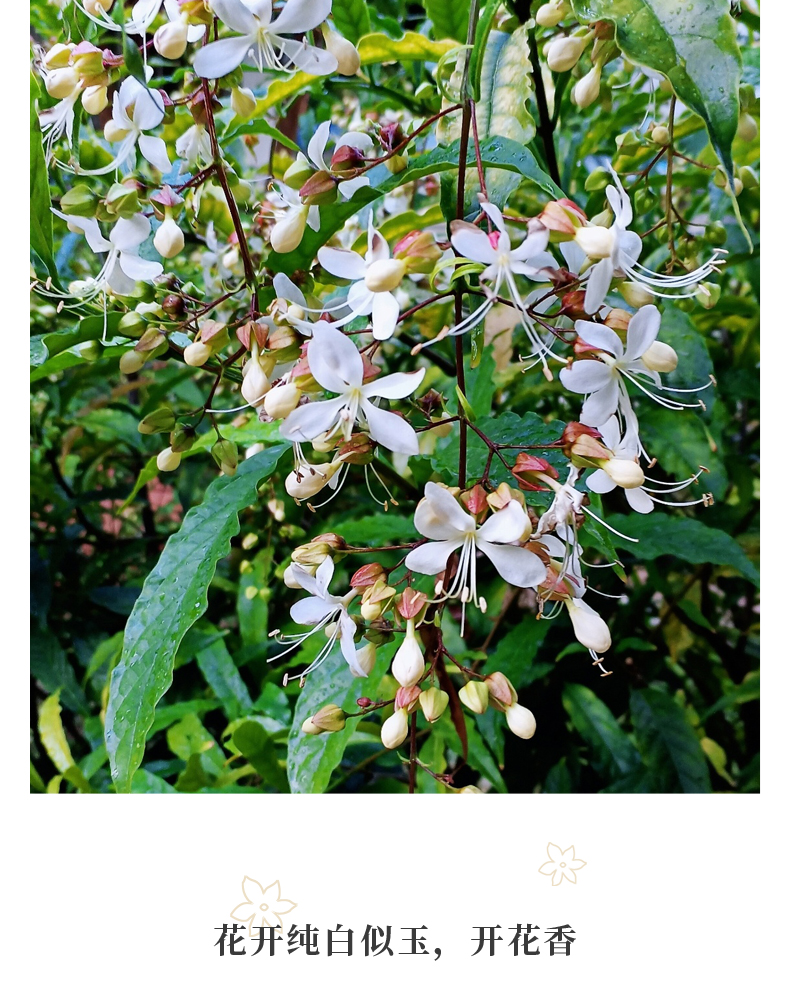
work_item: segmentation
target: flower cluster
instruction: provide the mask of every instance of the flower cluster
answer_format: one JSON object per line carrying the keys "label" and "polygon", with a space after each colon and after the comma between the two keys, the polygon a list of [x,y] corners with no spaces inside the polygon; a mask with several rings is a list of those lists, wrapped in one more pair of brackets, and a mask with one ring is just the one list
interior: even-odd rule
{"label": "flower cluster", "polygon": [[[250,118],[273,130],[240,73],[243,64],[270,79],[296,70],[316,76],[357,73],[360,54],[328,22],[332,0],[288,0],[275,16],[271,0],[140,0],[124,26],[127,37],[138,37],[144,66],[150,29],[155,51],[166,60],[192,59],[181,84],[158,89],[150,66],[134,76],[120,54],[85,42],[56,44],[36,61],[47,94],[58,103],[39,111],[47,156],[71,178],[55,215],[104,259],[96,272],[62,289],[40,285],[41,294],[58,296],[73,309],[123,313],[107,342],[124,346],[119,368],[128,375],[167,352],[215,376],[210,396],[198,413],[179,420],[166,407],[149,415],[144,432],[170,434],[156,461],[160,472],[174,471],[191,450],[200,420],[207,416],[218,434],[211,452],[223,475],[233,475],[240,460],[235,442],[223,436],[216,415],[250,408],[293,446],[293,467],[284,482],[288,496],[313,508],[334,499],[348,479],[364,479],[372,498],[388,510],[397,477],[411,485],[408,459],[427,454],[441,433],[476,437],[489,451],[484,473],[467,479],[464,458],[458,481],[430,480],[411,513],[418,540],[390,546],[403,556],[394,568],[373,561],[345,574],[341,563],[378,547],[352,547],[337,535],[322,534],[295,549],[284,576],[286,586],[307,593],[290,608],[298,633],[275,632],[282,658],[318,635],[321,646],[306,668],[286,668],[285,680],[319,669],[337,645],[354,678],[368,677],[389,646],[396,695],[379,703],[360,698],[360,713],[384,712],[381,740],[390,749],[406,741],[416,711],[432,726],[453,702],[473,713],[501,711],[511,732],[526,740],[534,735],[537,722],[502,672],[485,675],[452,657],[441,623],[487,612],[486,596],[498,578],[515,591],[529,591],[534,612],[547,618],[566,610],[576,639],[599,665],[612,640],[605,620],[587,599],[590,591],[579,531],[589,518],[616,537],[589,498],[622,489],[632,509],[646,515],[658,504],[710,503],[710,495],[668,502],[667,493],[692,488],[699,474],[674,485],[647,475],[655,463],[640,436],[636,395],[673,411],[699,406],[702,386],[681,388],[663,377],[682,369],[682,360],[661,336],[660,300],[697,295],[724,260],[723,250],[684,274],[663,274],[645,264],[629,195],[614,170],[606,189],[607,209],[593,221],[569,198],[547,201],[533,218],[511,217],[488,197],[482,166],[471,213],[451,222],[448,233],[430,226],[387,239],[385,224],[398,215],[398,205],[370,199],[371,169],[383,165],[398,177],[421,142],[428,141],[433,120],[355,120],[343,131],[328,120],[318,124],[308,147],[267,177],[258,165],[248,185],[223,154],[222,137]],[[460,411],[434,389],[433,346],[450,337],[462,347],[502,304],[510,308],[526,351],[518,357],[581,403],[560,437],[517,447],[489,438],[478,425],[459,384]],[[580,108],[595,100],[602,68],[614,55],[614,43],[603,28],[553,36],[546,55],[550,69],[566,72],[592,44],[592,68],[573,88]],[[406,318],[442,299],[456,301],[454,318],[404,351],[401,336]],[[72,140],[76,101],[90,117],[104,113],[102,154],[88,165]],[[302,725],[307,734],[334,733],[346,726],[347,712],[328,704]],[[203,289],[179,279],[176,261],[202,246]],[[83,0],[82,9],[107,33],[120,27],[102,0]],[[553,28],[570,14],[570,4],[554,0],[538,9],[538,24]],[[228,377],[239,385],[238,405],[222,409],[213,402],[217,386]],[[492,461],[505,468],[506,482],[491,480]],[[448,661],[463,682],[458,688],[448,674]],[[252,222],[243,224],[239,205],[248,207]]]}

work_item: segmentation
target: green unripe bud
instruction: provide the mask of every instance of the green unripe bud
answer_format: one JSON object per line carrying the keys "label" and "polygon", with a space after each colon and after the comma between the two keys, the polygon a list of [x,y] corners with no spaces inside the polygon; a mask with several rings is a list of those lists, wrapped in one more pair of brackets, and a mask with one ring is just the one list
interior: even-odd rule
{"label": "green unripe bud", "polygon": [[482,714],[488,709],[489,695],[489,690],[485,682],[477,681],[470,681],[459,690],[459,698],[466,707],[476,714]]}
{"label": "green unripe bud", "polygon": [[721,286],[710,282],[702,282],[695,295],[696,300],[705,308],[710,309],[714,308],[717,304],[721,295]]}
{"label": "green unripe bud", "polygon": [[587,192],[592,192],[604,190],[607,185],[610,184],[612,179],[609,171],[602,167],[596,167],[587,177],[584,187]]}
{"label": "green unripe bud", "polygon": [[128,187],[123,184],[116,183],[111,186],[104,200],[107,211],[113,216],[118,216],[128,219],[140,211],[141,206],[137,189],[133,187]]}
{"label": "green unripe bud", "polygon": [[407,152],[401,154],[397,154],[389,158],[385,161],[385,165],[388,171],[394,175],[401,173],[408,167],[409,159]]}
{"label": "green unripe bud", "polygon": [[751,167],[745,166],[739,169],[738,174],[738,178],[742,183],[744,189],[758,189],[760,185],[759,177]]}
{"label": "green unripe bud", "polygon": [[94,217],[99,201],[98,197],[86,184],[78,184],[65,193],[61,199],[60,210],[66,214],[84,217]]}
{"label": "green unripe bud", "polygon": [[708,242],[714,245],[719,246],[723,245],[727,239],[727,232],[725,226],[720,222],[712,222],[705,227],[704,235],[704,239]]}
{"label": "green unripe bud", "polygon": [[315,172],[315,168],[311,165],[305,156],[300,152],[294,161],[288,168],[283,176],[283,180],[288,186],[298,190],[312,177]]}
{"label": "green unripe bud", "polygon": [[95,340],[91,340],[80,346],[79,351],[80,356],[87,361],[96,361],[102,356],[102,350],[100,342]]}
{"label": "green unripe bud", "polygon": [[124,353],[119,360],[119,369],[124,374],[133,374],[140,370],[144,365],[148,355],[146,355],[134,350],[131,350]]}
{"label": "green unripe bud", "polygon": [[670,133],[668,128],[663,125],[658,125],[653,128],[651,132],[651,140],[660,146],[667,146],[670,142]]}
{"label": "green unripe bud", "polygon": [[181,424],[175,427],[172,431],[170,437],[170,447],[175,452],[182,452],[190,449],[196,437],[196,432],[194,428],[190,426]]}
{"label": "green unripe bud", "polygon": [[631,156],[635,154],[639,151],[643,144],[642,140],[636,134],[632,129],[627,132],[619,135],[614,139],[620,153],[627,156]]}
{"label": "green unripe bud", "polygon": [[175,425],[175,415],[169,407],[165,406],[159,408],[144,416],[140,421],[138,425],[138,431],[142,434],[146,434],[167,432],[173,429]]}
{"label": "green unripe bud", "polygon": [[238,466],[238,449],[235,443],[226,439],[223,439],[215,443],[211,450],[211,454],[221,471],[226,475],[231,476],[235,474]]}

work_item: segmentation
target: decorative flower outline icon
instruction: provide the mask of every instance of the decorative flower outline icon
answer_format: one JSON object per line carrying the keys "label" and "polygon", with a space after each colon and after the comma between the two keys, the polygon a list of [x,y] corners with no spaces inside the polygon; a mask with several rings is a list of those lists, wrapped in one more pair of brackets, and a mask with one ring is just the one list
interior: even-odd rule
{"label": "decorative flower outline icon", "polygon": [[245,900],[237,905],[230,915],[233,920],[247,925],[249,938],[253,938],[252,927],[265,925],[283,930],[282,916],[290,912],[298,905],[290,900],[281,898],[281,891],[279,879],[265,888],[255,880],[245,876],[242,882],[242,892]]}
{"label": "decorative flower outline icon", "polygon": [[576,883],[576,871],[585,866],[586,862],[575,857],[575,849],[573,845],[564,851],[556,845],[550,842],[547,846],[548,861],[543,863],[538,870],[540,874],[552,876],[552,886],[558,886],[565,877],[572,883]]}

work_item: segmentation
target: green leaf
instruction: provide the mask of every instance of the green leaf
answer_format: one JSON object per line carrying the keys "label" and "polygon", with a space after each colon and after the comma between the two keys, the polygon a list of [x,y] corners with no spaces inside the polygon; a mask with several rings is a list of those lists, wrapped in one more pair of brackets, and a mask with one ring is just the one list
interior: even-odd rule
{"label": "green leaf", "polygon": [[38,728],[41,741],[50,759],[60,773],[81,792],[90,793],[92,789],[83,774],[74,762],[61,720],[61,708],[59,700],[59,692],[56,691],[42,703],[39,711]]}
{"label": "green leaf", "polygon": [[[249,568],[240,574],[236,606],[242,642],[245,647],[252,647],[266,642],[268,633],[268,600],[269,594],[268,585],[270,581],[272,569],[273,548],[265,547],[258,551],[249,564]],[[247,591],[255,590],[254,596],[248,596]]]}
{"label": "green leaf", "polygon": [[218,561],[228,553],[231,539],[239,530],[238,512],[256,501],[258,482],[274,473],[278,460],[290,446],[283,444],[265,450],[242,463],[234,477],[219,477],[209,487],[203,502],[188,512],[179,531],[168,539],[158,563],[147,579],[126,626],[122,659],[112,672],[106,717],[105,732],[112,776],[118,791],[129,792],[132,776],[142,761],[146,735],[153,722],[156,705],[171,684],[175,653],[187,630],[206,611],[208,589]]}
{"label": "green leaf", "polygon": [[679,414],[662,407],[653,406],[640,408],[639,419],[641,435],[649,452],[658,457],[661,467],[672,477],[682,480],[698,473],[701,466],[709,470],[700,477],[698,489],[712,492],[714,496],[723,494],[729,484],[729,476],[723,461],[717,452],[713,450],[707,427],[700,416],[691,412]]}
{"label": "green leaf", "polygon": [[638,543],[617,539],[618,548],[630,551],[641,561],[654,559],[664,555],[671,555],[694,565],[707,563],[732,567],[754,584],[759,586],[759,573],[737,542],[722,530],[705,525],[701,520],[656,512],[647,515],[635,514],[626,515],[618,514],[610,516],[609,521],[616,530],[638,539]]}
{"label": "green leaf", "polygon": [[450,38],[462,43],[466,41],[471,1],[467,0],[422,0],[425,10],[433,25],[432,33],[435,38],[439,39]]}
{"label": "green leaf", "polygon": [[322,793],[327,789],[332,773],[342,760],[346,746],[357,728],[360,718],[349,718],[344,729],[339,732],[319,735],[309,735],[301,732],[302,723],[326,704],[337,704],[346,712],[358,712],[357,699],[361,697],[375,697],[377,687],[394,654],[396,644],[392,643],[378,651],[375,666],[370,676],[364,679],[354,678],[338,648],[309,676],[296,704],[293,723],[288,742],[287,771],[292,793]]}
{"label": "green leaf", "polygon": [[[550,443],[560,438],[565,424],[556,420],[546,423],[542,417],[532,411],[522,415],[506,410],[500,416],[484,418],[477,423],[478,428],[495,443],[529,448],[529,453],[546,459],[561,472],[568,462],[559,450],[549,449],[541,450],[537,445]],[[431,460],[434,469],[439,475],[457,474],[460,453],[458,431],[454,430],[453,435],[441,440]],[[468,435],[467,464],[467,476],[470,481],[483,475],[489,454],[488,445],[474,433]],[[505,482],[514,487],[521,488],[513,476],[496,455],[491,463],[490,478],[494,485]],[[553,492],[530,491],[527,495],[529,504],[536,506],[547,506],[553,498]],[[503,456],[512,466],[518,453],[518,447],[503,451]]]}
{"label": "green leaf", "polygon": [[487,659],[484,670],[486,674],[500,671],[506,675],[517,690],[521,690],[545,675],[553,669],[553,664],[535,663],[535,658],[553,620],[537,619],[533,616],[526,616],[514,627],[510,628]]}
{"label": "green leaf", "polygon": [[640,754],[627,734],[622,730],[609,708],[589,688],[576,684],[569,684],[564,687],[562,701],[574,727],[589,749],[593,768],[606,780],[614,781],[636,770],[641,764]]}
{"label": "green leaf", "polygon": [[[396,175],[391,175],[383,164],[367,173],[372,185],[359,189],[350,200],[321,208],[320,214],[321,226],[317,233],[307,227],[299,247],[289,253],[269,253],[265,266],[276,273],[292,274],[296,270],[309,269],[319,248],[325,245],[334,234],[342,228],[346,220],[372,201],[402,185],[429,175],[457,169],[460,149],[460,139],[447,146],[440,146],[430,151],[411,158],[407,169]],[[481,159],[485,167],[499,167],[518,174],[534,183],[553,198],[563,198],[563,193],[540,167],[531,151],[516,141],[496,136],[481,143]],[[470,143],[469,153],[474,163],[474,149]]]}
{"label": "green leaf", "polygon": [[653,688],[632,691],[630,706],[637,742],[650,773],[654,791],[696,793],[711,792],[707,763],[697,735],[687,720],[682,707],[663,691]]}
{"label": "green leaf", "polygon": [[[536,127],[528,108],[532,85],[526,26],[520,26],[512,34],[492,29],[486,39],[480,65],[479,98],[475,105],[478,134],[483,143],[493,137],[503,138],[524,149],[535,136]],[[485,169],[485,179],[489,201],[503,208],[508,197],[519,185],[521,179],[508,169]],[[480,186],[474,152],[472,152],[466,173],[464,216],[478,212],[477,193]],[[437,138],[442,144],[460,140],[463,111],[459,110],[441,119],[437,126]],[[456,193],[456,177],[442,177],[443,200],[452,207],[452,217],[455,217]],[[462,53],[452,82],[461,85],[461,70],[465,57]],[[448,10],[455,5],[447,4]]]}
{"label": "green leaf", "polygon": [[735,686],[709,707],[701,717],[701,721],[705,721],[717,712],[759,699],[760,695],[760,671],[753,671],[746,675],[741,684]]}
{"label": "green leaf", "polygon": [[[219,698],[228,719],[233,720],[247,713],[252,708],[252,698],[222,638],[218,637],[214,643],[199,651],[196,656],[198,667],[215,694]],[[213,627],[207,631],[214,631]]]}
{"label": "green leaf", "polygon": [[229,124],[226,130],[220,138],[222,143],[226,144],[242,136],[263,134],[269,136],[277,142],[295,152],[300,152],[298,145],[263,118],[255,118],[248,120],[234,118]]}
{"label": "green leaf", "polygon": [[[673,305],[666,305],[661,316],[660,340],[670,345],[676,352],[682,361],[674,372],[662,374],[661,378],[665,385],[681,388],[686,388],[704,385],[714,373],[713,365],[705,339],[697,330],[692,323],[689,315]],[[699,392],[699,397],[706,406],[706,416],[709,420],[716,398],[716,389],[711,386]]]}
{"label": "green leaf", "polygon": [[132,793],[141,794],[176,794],[176,788],[157,775],[141,767],[133,776],[131,788]]}
{"label": "green leaf", "polygon": [[360,38],[370,32],[370,19],[366,0],[334,0],[332,7],[332,14],[335,26],[342,36],[356,45]]}
{"label": "green leaf", "polygon": [[30,651],[31,673],[48,693],[60,691],[63,702],[70,710],[84,714],[88,712],[88,706],[84,693],[80,687],[73,669],[55,636],[49,629],[45,630],[33,627],[30,634]]}
{"label": "green leaf", "polygon": [[289,793],[289,784],[285,771],[279,762],[273,741],[260,721],[251,718],[241,722],[233,731],[232,737],[233,742],[239,753],[247,759],[261,777],[280,791],[285,793]]}
{"label": "green leaf", "polygon": [[332,529],[350,544],[376,546],[412,541],[419,538],[419,534],[414,527],[413,518],[398,514],[387,513],[364,516],[353,520],[333,524]]}
{"label": "green leaf", "polygon": [[39,84],[31,72],[30,79],[30,243],[32,248],[44,264],[48,273],[55,282],[58,278],[57,268],[53,257],[53,235],[51,205],[48,174],[43,148],[43,139],[36,109],[36,100],[40,95]]}
{"label": "green leaf", "polygon": [[[713,145],[730,178],[733,174],[732,147],[739,120],[739,87],[741,75],[741,59],[729,0],[696,0],[692,3],[675,0],[573,0],[574,11],[581,21],[590,22],[604,19],[614,23],[616,40],[624,55],[633,62],[664,74],[668,78],[681,101],[703,119]],[[733,198],[736,214],[739,207]]]}

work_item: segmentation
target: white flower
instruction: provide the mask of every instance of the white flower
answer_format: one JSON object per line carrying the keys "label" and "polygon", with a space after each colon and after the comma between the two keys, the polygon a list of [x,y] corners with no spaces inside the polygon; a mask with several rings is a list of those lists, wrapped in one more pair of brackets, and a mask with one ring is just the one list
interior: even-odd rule
{"label": "white flower", "polygon": [[158,90],[148,88],[129,75],[114,94],[112,118],[105,128],[105,137],[110,141],[120,141],[121,145],[114,159],[103,167],[92,170],[79,170],[82,175],[96,176],[108,173],[123,165],[133,152],[136,144],[145,159],[154,167],[164,173],[168,172],[171,166],[163,139],[145,135],[146,131],[158,126],[164,118],[164,101]]}
{"label": "white flower", "polygon": [[660,314],[656,306],[648,305],[638,310],[628,324],[625,349],[617,332],[603,325],[579,319],[575,325],[577,335],[594,350],[599,360],[578,360],[559,374],[561,382],[569,391],[587,394],[579,420],[592,427],[599,427],[621,408],[624,400],[630,410],[624,379],[628,379],[645,392],[645,387],[634,375],[647,376],[659,389],[662,384],[658,374],[648,369],[641,360],[641,356],[655,342],[660,326]]}
{"label": "white flower", "polygon": [[98,275],[89,282],[88,297],[107,289],[119,295],[128,295],[132,293],[136,281],[149,281],[163,272],[162,263],[142,259],[137,252],[138,248],[148,237],[150,230],[150,221],[139,212],[129,219],[121,219],[112,228],[107,238],[102,236],[97,219],[66,215],[54,209],[52,211],[66,222],[71,231],[83,233],[92,251],[108,254]]}
{"label": "white flower", "polygon": [[122,25],[117,24],[109,12],[111,4],[103,0],[94,0],[93,4],[85,0],[78,0],[80,7],[92,21],[107,30],[123,31],[127,34],[144,35],[157,16],[162,5],[162,0],[139,0],[133,5],[130,19]]}
{"label": "white flower", "polygon": [[75,105],[82,91],[82,84],[80,80],[71,94],[52,107],[40,112],[39,119],[44,147],[45,157],[48,164],[52,158],[54,145],[64,135],[68,146],[71,149],[74,123],[74,113]]}
{"label": "white flower", "polygon": [[[708,493],[698,500],[675,502],[665,500],[657,495],[676,492],[694,483],[705,469],[701,469],[697,474],[679,483],[668,483],[646,477],[644,482],[656,485],[643,485],[637,488],[624,489],[625,498],[632,509],[640,513],[650,513],[654,508],[655,502],[667,506],[690,506],[699,503],[708,503],[712,498]],[[635,428],[635,421],[627,423],[625,429],[621,430],[618,418],[614,415],[599,428],[604,444],[614,452],[616,458],[631,462],[636,461],[642,450]],[[587,478],[587,486],[592,491],[601,494],[609,493],[618,485],[604,469],[598,469]]]}
{"label": "white flower", "polygon": [[[660,274],[640,264],[638,260],[642,247],[641,237],[627,229],[633,218],[631,203],[616,173],[612,170],[615,186],[609,185],[605,191],[615,217],[613,225],[609,228],[585,224],[576,231],[575,241],[588,257],[599,259],[588,270],[584,307],[588,314],[594,314],[603,304],[614,276],[627,277],[659,297],[687,298],[695,294],[694,286],[712,273],[723,260],[723,250],[716,249],[712,258],[705,264],[689,273],[674,277]],[[580,264],[570,243],[567,253],[563,243],[561,247],[571,268],[577,272]]]}
{"label": "white flower", "polygon": [[[308,144],[307,155],[315,169],[331,172],[330,167],[326,159],[326,148],[329,138],[332,123],[328,120],[320,123]],[[335,144],[335,150],[345,146],[360,150],[364,153],[368,153],[374,147],[371,137],[363,132],[351,131],[341,135]],[[338,185],[338,192],[344,199],[350,199],[359,188],[370,185],[369,178],[365,175],[342,181]]]}
{"label": "white flower", "polygon": [[294,249],[301,243],[306,225],[316,232],[320,227],[320,219],[318,206],[308,206],[304,204],[296,191],[286,184],[275,182],[267,197],[274,210],[275,224],[270,233],[270,242],[276,253],[287,253]]}
{"label": "white flower", "polygon": [[476,327],[496,303],[502,286],[520,315],[521,322],[531,344],[532,354],[541,360],[547,377],[551,378],[545,363],[546,356],[553,356],[549,346],[554,337],[539,334],[516,283],[516,274],[535,280],[544,280],[548,277],[547,268],[556,268],[556,262],[546,251],[550,231],[537,220],[530,220],[527,236],[518,247],[512,248],[501,211],[493,204],[481,201],[480,206],[497,227],[497,231],[490,234],[471,224],[461,221],[453,222],[451,240],[454,248],[466,259],[487,265],[480,275],[480,286],[486,297],[482,304],[460,323],[443,335],[457,336]]}
{"label": "white flower", "polygon": [[398,414],[382,410],[373,402],[374,398],[400,399],[410,395],[424,378],[424,370],[408,373],[393,373],[363,385],[364,370],[363,361],[355,345],[334,327],[322,320],[313,326],[313,337],[307,348],[307,359],[313,378],[326,390],[339,394],[336,398],[304,404],[291,413],[281,426],[281,435],[290,440],[303,443],[312,440],[325,432],[330,436],[339,432],[348,440],[361,409],[371,438],[390,451],[408,455],[419,454],[419,444],[414,429]]}
{"label": "white flower", "polygon": [[195,57],[194,70],[200,77],[214,79],[224,76],[242,64],[249,54],[260,72],[266,67],[276,70],[286,70],[292,66],[314,75],[329,75],[337,70],[337,60],[332,54],[309,44],[305,41],[282,37],[291,34],[302,34],[318,26],[331,13],[331,0],[289,0],[276,20],[272,22],[272,1],[267,0],[211,0],[212,12],[239,35],[218,40],[202,48]]}
{"label": "white flower", "polygon": [[437,483],[428,482],[425,487],[425,495],[418,505],[414,517],[415,526],[422,535],[432,540],[413,549],[406,558],[405,566],[415,572],[435,575],[444,571],[449,558],[456,550],[461,549],[457,571],[450,587],[444,586],[444,597],[458,598],[465,603],[471,601],[485,612],[485,600],[477,595],[476,555],[479,551],[492,562],[497,573],[507,582],[519,588],[535,587],[546,578],[546,569],[538,555],[517,545],[529,526],[529,518],[518,502],[513,499],[478,527],[472,515],[465,511],[453,495]]}
{"label": "white flower", "polygon": [[210,138],[206,126],[196,123],[191,126],[176,140],[175,147],[177,156],[184,161],[180,169],[180,173],[186,173],[187,169],[211,162],[213,158]]}
{"label": "white flower", "polygon": [[403,261],[391,259],[389,247],[385,239],[374,229],[371,221],[368,233],[368,248],[364,258],[355,251],[323,246],[317,253],[319,263],[330,273],[346,279],[352,279],[354,283],[349,287],[345,304],[352,311],[342,319],[343,323],[357,316],[371,316],[374,339],[385,340],[392,336],[397,324],[400,308],[393,291],[400,284],[406,269]]}
{"label": "white flower", "polygon": [[328,641],[313,662],[300,676],[307,674],[324,662],[339,638],[341,651],[353,675],[359,677],[368,676],[363,666],[359,663],[354,642],[357,627],[346,609],[357,592],[353,589],[341,598],[329,594],[328,589],[333,575],[334,565],[331,556],[327,556],[319,566],[314,577],[298,563],[291,563],[291,579],[312,596],[296,601],[290,612],[292,620],[297,624],[313,626],[308,632],[297,636],[285,636],[280,639],[289,647],[272,660],[292,652],[295,647],[320,630],[325,629],[328,635]]}

